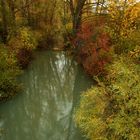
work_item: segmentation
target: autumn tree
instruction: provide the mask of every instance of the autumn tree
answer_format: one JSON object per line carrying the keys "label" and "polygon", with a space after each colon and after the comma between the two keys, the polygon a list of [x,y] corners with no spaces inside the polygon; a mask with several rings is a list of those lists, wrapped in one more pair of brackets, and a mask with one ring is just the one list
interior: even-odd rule
{"label": "autumn tree", "polygon": [[76,33],[80,26],[82,17],[82,12],[84,5],[86,1],[87,0],[72,0],[68,1],[69,3],[72,19],[73,28],[73,32]]}
{"label": "autumn tree", "polygon": [[140,10],[140,9],[139,5],[135,4],[138,2],[135,0],[120,0],[116,1],[112,0],[109,0],[108,12],[109,12],[110,17],[110,21],[109,26],[111,30],[110,31],[111,35],[114,39],[114,41],[119,39],[120,38],[126,38],[130,37],[132,32],[136,29],[136,22],[138,19],[139,14]]}

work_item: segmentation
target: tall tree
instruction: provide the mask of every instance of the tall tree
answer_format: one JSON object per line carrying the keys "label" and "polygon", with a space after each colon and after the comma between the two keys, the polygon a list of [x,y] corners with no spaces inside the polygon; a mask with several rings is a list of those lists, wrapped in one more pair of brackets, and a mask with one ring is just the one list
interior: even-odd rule
{"label": "tall tree", "polygon": [[81,24],[82,15],[82,11],[84,7],[84,5],[86,1],[87,0],[70,0],[69,2],[72,19],[73,27],[73,32],[76,33],[79,28]]}

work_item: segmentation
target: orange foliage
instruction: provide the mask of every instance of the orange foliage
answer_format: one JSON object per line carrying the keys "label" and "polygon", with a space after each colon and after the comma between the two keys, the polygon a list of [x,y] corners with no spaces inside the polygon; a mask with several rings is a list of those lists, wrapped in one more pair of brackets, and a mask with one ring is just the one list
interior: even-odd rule
{"label": "orange foliage", "polygon": [[101,75],[105,74],[105,69],[104,69],[106,65],[107,64],[112,60],[111,56],[110,39],[108,34],[103,31],[104,23],[100,22],[101,23],[95,26],[94,24],[90,23],[86,23],[82,25],[81,29],[78,33],[76,39],[75,38],[73,42],[76,44],[73,44],[77,47],[78,51],[78,61],[84,68],[87,73],[92,76],[95,75]]}

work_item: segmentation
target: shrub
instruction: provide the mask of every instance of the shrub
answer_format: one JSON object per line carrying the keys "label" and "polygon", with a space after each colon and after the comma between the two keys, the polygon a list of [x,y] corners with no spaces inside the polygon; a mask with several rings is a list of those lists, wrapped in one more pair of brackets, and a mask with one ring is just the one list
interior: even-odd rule
{"label": "shrub", "polygon": [[127,57],[120,57],[115,60],[112,65],[109,66],[108,71],[108,75],[104,80],[104,82],[100,82],[97,78],[98,84],[90,89],[82,96],[80,105],[76,112],[75,119],[76,122],[86,135],[86,136],[92,140],[98,140],[96,139],[107,140],[136,140],[140,139],[140,133],[139,135],[140,129],[140,75],[139,66],[135,64]]}
{"label": "shrub", "polygon": [[16,79],[17,77],[21,72],[17,66],[16,65],[16,60],[13,54],[7,50],[1,47],[0,48],[0,101],[3,101],[8,99],[12,97],[19,92],[20,88],[20,86],[17,81]]}
{"label": "shrub", "polygon": [[115,52],[118,54],[125,53],[133,49],[134,46],[135,40],[138,37],[134,36],[132,37],[133,33],[134,35],[136,31],[137,33],[138,28],[138,24],[140,11],[140,4],[136,2],[138,1],[136,0],[128,0],[126,1],[122,0],[118,1],[114,1],[110,0],[108,6],[108,10],[110,18],[107,28],[108,32],[109,33],[112,40],[112,41],[115,45],[114,44]]}
{"label": "shrub", "polygon": [[57,41],[61,42],[60,41],[62,40],[59,40],[60,36],[60,30],[57,26],[53,25],[54,26],[50,25],[47,25],[44,29],[43,31],[42,29],[42,37],[39,41],[39,46],[37,46],[41,49],[46,49],[51,48],[58,43]]}
{"label": "shrub", "polygon": [[77,37],[74,41],[74,43],[77,48],[76,47],[78,54],[78,59],[79,63],[83,66],[86,72],[92,76],[95,75],[101,75],[105,74],[105,67],[112,59],[112,50],[110,46],[110,39],[107,33],[104,32],[103,27],[104,27],[102,23],[100,26],[100,24],[96,27],[91,23],[86,23],[86,24],[82,26],[81,30],[78,32]]}
{"label": "shrub", "polygon": [[17,31],[17,35],[15,37],[11,38],[11,39],[8,44],[9,44],[10,47],[17,50],[21,49],[25,48],[24,49],[32,51],[32,50],[36,49],[37,45],[37,42],[35,37],[31,30],[29,28],[24,27],[22,28],[21,28]]}
{"label": "shrub", "polygon": [[10,40],[8,44],[11,50],[15,52],[13,53],[15,53],[17,58],[19,59],[17,60],[20,67],[21,66],[23,68],[25,68],[28,64],[30,61],[32,57],[32,53],[34,49],[35,50],[37,46],[37,40],[35,36],[32,31],[28,28],[24,27],[25,28],[20,28],[18,33],[17,33],[16,37],[14,37]]}

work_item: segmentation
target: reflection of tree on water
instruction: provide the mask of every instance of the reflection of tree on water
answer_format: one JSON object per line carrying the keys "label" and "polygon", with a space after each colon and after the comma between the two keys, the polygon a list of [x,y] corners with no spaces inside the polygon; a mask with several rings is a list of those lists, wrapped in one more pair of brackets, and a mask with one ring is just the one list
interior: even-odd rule
{"label": "reflection of tree on water", "polygon": [[76,68],[78,68],[76,72],[75,73],[75,79],[73,91],[73,101],[71,110],[69,118],[69,126],[68,131],[67,140],[73,140],[71,139],[77,140],[75,139],[79,140],[78,139],[80,140],[84,139],[77,128],[76,130],[75,127],[73,120],[73,116],[75,107],[77,106],[80,98],[81,92],[85,91],[91,84],[91,81],[90,81],[86,79],[88,77],[85,77],[84,72],[78,67]]}
{"label": "reflection of tree on water", "polygon": [[[25,93],[10,103],[12,105],[7,105],[8,110],[6,116],[9,116],[9,118],[5,118],[4,122],[4,126],[9,127],[9,122],[11,128],[8,128],[7,134],[12,136],[10,140],[21,140],[22,136],[24,140],[40,140],[38,139],[45,140],[61,140],[81,140],[77,134],[72,120],[72,116],[74,108],[79,99],[80,91],[87,88],[88,83],[86,78],[81,75],[84,75],[78,68],[75,62],[68,58],[62,53],[42,52],[38,54],[39,59],[36,59],[22,79],[25,84]],[[3,140],[9,140],[8,137]],[[12,135],[16,132],[16,136]],[[15,120],[13,119],[18,118]]]}

